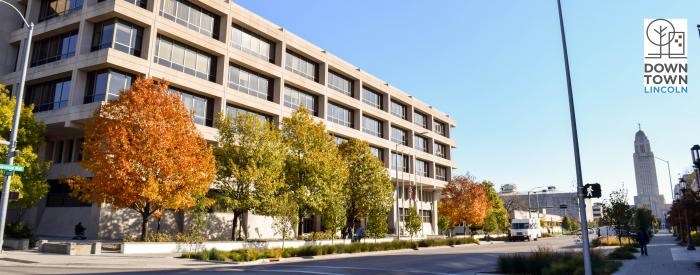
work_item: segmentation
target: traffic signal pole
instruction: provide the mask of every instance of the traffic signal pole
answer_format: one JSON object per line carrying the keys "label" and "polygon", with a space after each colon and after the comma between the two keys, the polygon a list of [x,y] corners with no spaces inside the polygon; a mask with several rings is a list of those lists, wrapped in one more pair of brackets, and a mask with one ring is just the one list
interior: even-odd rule
{"label": "traffic signal pole", "polygon": [[570,71],[564,25],[561,4],[561,0],[557,0],[560,29],[564,57],[567,86],[570,115],[575,162],[577,185],[577,194],[580,202],[579,206],[582,228],[583,255],[585,275],[592,275],[592,268],[591,263],[589,241],[585,202],[585,192],[583,184],[582,172],[580,158],[578,138],[574,104],[570,73]]}

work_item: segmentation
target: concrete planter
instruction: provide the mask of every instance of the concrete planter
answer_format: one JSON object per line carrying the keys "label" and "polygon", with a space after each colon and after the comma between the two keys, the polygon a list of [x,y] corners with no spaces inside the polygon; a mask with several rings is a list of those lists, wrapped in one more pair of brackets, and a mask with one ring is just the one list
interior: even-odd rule
{"label": "concrete planter", "polygon": [[[180,253],[195,252],[204,249],[210,249],[215,248],[219,250],[227,251],[246,248],[282,248],[282,240],[276,241],[255,242],[257,241],[247,242],[233,241],[229,242],[219,241],[214,241],[196,244],[169,242],[126,242],[121,245],[121,254],[151,254]],[[351,240],[343,239],[338,239],[334,240],[303,241],[293,240],[284,241],[284,248],[293,248],[305,246],[339,244],[349,244]],[[393,238],[376,239],[376,243],[385,242],[390,242],[394,240]],[[374,243],[375,239],[363,239],[362,242]],[[416,237],[414,240],[421,239]],[[402,238],[404,241],[408,238]]]}
{"label": "concrete planter", "polygon": [[28,250],[29,248],[29,239],[4,239],[3,242],[3,248],[6,248],[14,250]]}
{"label": "concrete planter", "polygon": [[101,255],[101,242],[89,243],[58,243],[42,242],[40,246],[39,250],[44,253],[60,254],[71,255]]}

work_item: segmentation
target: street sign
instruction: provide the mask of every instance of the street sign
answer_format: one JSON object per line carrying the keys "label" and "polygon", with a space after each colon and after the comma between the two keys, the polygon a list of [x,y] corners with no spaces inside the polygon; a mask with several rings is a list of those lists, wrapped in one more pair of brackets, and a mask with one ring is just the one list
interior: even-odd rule
{"label": "street sign", "polygon": [[[17,201],[19,198],[19,192],[10,192],[9,195],[9,200],[12,201]],[[0,196],[2,193],[3,192],[0,192]]]}
{"label": "street sign", "polygon": [[568,207],[568,205],[563,204],[558,207],[561,209],[567,209]]}
{"label": "street sign", "polygon": [[1,140],[0,141],[0,145],[8,146],[10,145],[9,141]]}
{"label": "street sign", "polygon": [[602,194],[601,188],[599,183],[596,183],[592,184],[586,184],[584,187],[584,197],[587,198],[599,198],[603,195]]}
{"label": "street sign", "polygon": [[13,172],[24,172],[25,167],[21,166],[17,166],[4,164],[0,164],[0,170],[3,170]]}

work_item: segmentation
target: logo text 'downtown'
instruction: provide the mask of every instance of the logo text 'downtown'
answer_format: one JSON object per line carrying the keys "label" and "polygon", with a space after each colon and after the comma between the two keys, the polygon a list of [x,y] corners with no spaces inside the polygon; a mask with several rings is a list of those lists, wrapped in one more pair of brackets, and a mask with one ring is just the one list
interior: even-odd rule
{"label": "logo text 'downtown'", "polygon": [[688,94],[688,89],[687,36],[687,19],[644,19],[644,73],[643,77],[645,94]]}

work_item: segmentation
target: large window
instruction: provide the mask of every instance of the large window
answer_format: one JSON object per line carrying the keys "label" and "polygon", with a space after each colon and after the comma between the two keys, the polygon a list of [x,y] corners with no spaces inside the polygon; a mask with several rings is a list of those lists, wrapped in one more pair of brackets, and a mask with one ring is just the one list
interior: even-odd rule
{"label": "large window", "polygon": [[197,77],[203,79],[215,82],[216,59],[212,56],[196,49],[184,45],[167,38],[158,35],[154,62]]}
{"label": "large window", "polygon": [[396,102],[392,100],[390,104],[390,110],[391,114],[395,116],[403,119],[407,119],[407,110],[406,106],[400,103]]}
{"label": "large window", "polygon": [[211,126],[213,125],[213,99],[197,95],[176,88],[168,87],[169,91],[180,96],[184,105],[189,111],[193,113],[193,122],[200,125]]}
{"label": "large window", "polygon": [[420,151],[427,152],[428,152],[428,139],[424,137],[418,135],[414,135],[414,148]]}
{"label": "large window", "polygon": [[416,171],[415,171],[418,176],[427,177],[429,177],[429,167],[430,163],[426,161],[422,160],[416,159],[415,168]]}
{"label": "large window", "polygon": [[318,81],[318,64],[296,53],[289,51],[286,52],[285,67],[287,70],[297,74],[314,81]]}
{"label": "large window", "polygon": [[91,48],[92,51],[108,48],[113,48],[126,53],[136,56],[140,56],[143,36],[143,28],[134,25],[119,19],[112,19],[95,24]]}
{"label": "large window", "polygon": [[329,70],[328,75],[329,79],[328,80],[328,86],[333,89],[351,97],[353,96],[353,81],[341,75]]}
{"label": "large window", "polygon": [[72,31],[46,38],[33,43],[32,56],[30,66],[36,66],[72,57],[75,55],[78,34],[78,30]]}
{"label": "large window", "polygon": [[239,26],[234,24],[232,30],[232,39],[231,46],[245,52],[271,63],[274,63],[275,47],[274,43]]}
{"label": "large window", "polygon": [[446,181],[448,181],[448,174],[447,167],[439,165],[435,165],[435,178],[439,180]]}
{"label": "large window", "polygon": [[404,154],[397,154],[396,152],[392,152],[391,155],[391,161],[390,165],[391,169],[405,172],[409,172],[409,164],[410,166],[409,156]]}
{"label": "large window", "polygon": [[424,114],[419,112],[414,112],[414,124],[418,125],[426,129],[430,129],[428,127],[428,120],[427,115]]}
{"label": "large window", "polygon": [[383,127],[382,122],[376,119],[365,116],[363,116],[362,119],[362,131],[371,135],[379,137],[383,137]]}
{"label": "large window", "polygon": [[229,87],[238,91],[252,95],[269,101],[273,101],[273,81],[269,78],[236,65],[231,64],[229,67]]}
{"label": "large window", "polygon": [[372,155],[376,157],[380,160],[383,161],[384,159],[384,150],[380,148],[372,146],[370,146],[370,151]]}
{"label": "large window", "polygon": [[435,155],[436,155],[443,158],[447,158],[447,146],[443,144],[435,142]]}
{"label": "large window", "polygon": [[348,127],[353,128],[354,126],[354,118],[353,111],[349,109],[340,106],[329,102],[327,110],[327,119],[332,122]]}
{"label": "large window", "polygon": [[29,86],[24,100],[25,105],[33,104],[34,106],[33,112],[39,112],[60,109],[68,106],[70,93],[71,77],[63,78]]}
{"label": "large window", "polygon": [[308,109],[313,115],[317,115],[317,97],[315,96],[291,87],[285,85],[284,102],[284,106],[294,109],[298,109],[303,106]]}
{"label": "large window", "polygon": [[406,131],[402,129],[394,127],[391,127],[391,141],[404,145],[408,145],[408,139]]}
{"label": "large window", "polygon": [[272,117],[267,115],[236,106],[228,105],[226,108],[226,114],[235,118],[239,115],[244,115],[251,114],[257,116],[262,123],[270,122],[272,121]]}
{"label": "large window", "polygon": [[218,39],[218,34],[219,16],[215,15],[212,13],[185,0],[161,0],[160,10],[159,14],[164,17],[177,23],[210,37]]}
{"label": "large window", "polygon": [[71,189],[67,184],[59,180],[47,180],[49,185],[49,189],[46,195],[46,207],[89,207],[93,204],[78,200],[70,195]]}
{"label": "large window", "polygon": [[435,120],[434,121],[434,132],[435,132],[443,136],[447,136],[446,127],[445,123]]}
{"label": "large window", "polygon": [[365,103],[378,109],[383,109],[382,96],[379,92],[374,91],[367,88],[363,87],[362,101]]}
{"label": "large window", "polygon": [[70,13],[81,9],[83,4],[83,0],[42,0],[40,4],[40,8],[38,21],[41,22],[49,19],[55,17]]}
{"label": "large window", "polygon": [[121,91],[130,87],[135,75],[133,75],[112,69],[106,69],[104,70],[96,71],[88,73],[86,92],[84,103],[99,102],[106,100],[104,99],[111,100],[117,98]]}

